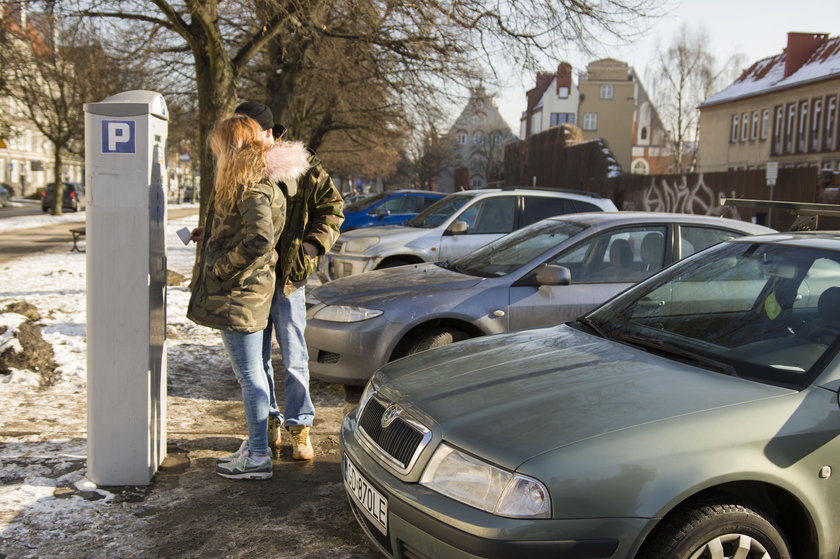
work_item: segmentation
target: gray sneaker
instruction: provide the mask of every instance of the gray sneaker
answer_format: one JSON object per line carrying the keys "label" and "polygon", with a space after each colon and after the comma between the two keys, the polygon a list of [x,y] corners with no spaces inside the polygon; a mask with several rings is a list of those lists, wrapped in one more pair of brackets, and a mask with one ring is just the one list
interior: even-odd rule
{"label": "gray sneaker", "polygon": [[229,455],[217,459],[217,463],[221,464],[230,462],[238,458],[243,452],[247,452],[249,448],[249,442],[246,438],[241,444],[237,451]]}
{"label": "gray sneaker", "polygon": [[248,479],[261,480],[270,479],[273,474],[273,467],[272,460],[270,455],[259,457],[252,457],[247,449],[236,458],[226,463],[219,463],[216,468],[216,473],[221,476],[230,479]]}

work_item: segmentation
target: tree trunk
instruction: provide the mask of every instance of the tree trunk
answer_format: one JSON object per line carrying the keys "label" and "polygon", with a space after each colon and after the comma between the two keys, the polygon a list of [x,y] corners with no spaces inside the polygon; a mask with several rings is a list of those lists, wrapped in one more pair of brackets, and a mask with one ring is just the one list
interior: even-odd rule
{"label": "tree trunk", "polygon": [[199,112],[201,116],[198,123],[199,130],[200,172],[199,223],[204,225],[209,205],[213,199],[214,169],[214,159],[208,145],[208,136],[216,122],[221,118],[232,113],[236,102],[236,79],[229,60],[217,58],[221,55],[217,51],[215,57],[210,54],[208,49],[199,44],[193,46],[196,66]]}
{"label": "tree trunk", "polygon": [[64,186],[61,173],[62,166],[61,159],[61,152],[57,145],[53,147],[55,151],[53,164],[54,170],[54,187],[52,195],[52,202],[51,215],[61,216],[63,212],[63,198]]}

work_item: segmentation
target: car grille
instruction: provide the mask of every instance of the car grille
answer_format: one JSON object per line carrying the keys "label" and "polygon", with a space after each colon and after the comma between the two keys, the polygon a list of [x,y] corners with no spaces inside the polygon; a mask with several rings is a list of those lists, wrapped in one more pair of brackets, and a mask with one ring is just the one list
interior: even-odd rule
{"label": "car grille", "polygon": [[323,350],[319,350],[317,360],[318,363],[333,364],[338,363],[340,359],[340,354]]}
{"label": "car grille", "polygon": [[431,439],[431,431],[402,412],[386,427],[382,427],[382,417],[389,405],[375,397],[369,400],[361,414],[359,421],[359,427],[377,454],[400,473],[406,473],[411,470],[419,455]]}
{"label": "car grille", "polygon": [[405,559],[431,559],[429,555],[421,552],[412,546],[401,540],[399,540],[400,556]]}

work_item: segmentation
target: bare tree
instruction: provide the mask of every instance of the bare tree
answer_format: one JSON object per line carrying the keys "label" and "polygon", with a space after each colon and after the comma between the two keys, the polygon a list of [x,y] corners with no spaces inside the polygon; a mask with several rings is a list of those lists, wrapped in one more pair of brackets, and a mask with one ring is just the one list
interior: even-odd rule
{"label": "bare tree", "polygon": [[0,65],[5,76],[2,93],[13,101],[22,112],[26,120],[34,125],[53,146],[53,173],[55,184],[53,191],[52,213],[59,216],[62,212],[63,183],[62,160],[65,154],[83,155],[84,103],[100,99],[119,90],[122,81],[132,75],[128,68],[116,64],[105,51],[94,28],[87,22],[69,21],[52,11],[53,4],[45,3],[46,11],[30,13],[20,24],[8,22],[4,27],[6,48],[0,49]]}
{"label": "bare tree", "polygon": [[708,48],[709,40],[705,29],[683,24],[666,50],[658,49],[658,61],[649,80],[654,101],[668,131],[674,172],[679,173],[690,172],[695,167],[699,127],[699,104],[721,87],[743,61],[743,55],[734,54],[719,68]]}
{"label": "bare tree", "polygon": [[[618,36],[656,10],[656,0],[562,0],[551,2],[536,0],[432,0],[408,3],[398,0],[204,0],[200,2],[192,0],[65,0],[76,3],[78,15],[120,19],[131,22],[136,34],[146,37],[148,47],[177,56],[189,53],[198,99],[199,144],[203,147],[201,161],[201,219],[203,223],[212,186],[212,167],[205,140],[212,123],[234,108],[244,68],[275,39],[281,39],[278,48],[267,59],[278,79],[265,86],[287,101],[307,90],[308,81],[295,76],[315,58],[309,56],[310,48],[325,38],[368,46],[374,56],[363,59],[368,63],[382,63],[364,69],[393,87],[384,98],[366,99],[353,90],[356,100],[372,101],[382,107],[401,107],[394,102],[396,92],[399,102],[444,91],[456,80],[465,84],[463,76],[484,71],[493,57],[503,52],[510,60],[536,67],[539,53],[558,54],[571,42],[584,45],[604,31]],[[319,123],[307,136],[316,145],[326,133],[349,125],[327,110],[313,116],[305,102],[297,107],[271,105],[281,118],[294,122],[292,111],[300,111],[306,123]],[[320,96],[320,104],[341,111],[354,99]],[[363,49],[345,48],[352,60]]]}

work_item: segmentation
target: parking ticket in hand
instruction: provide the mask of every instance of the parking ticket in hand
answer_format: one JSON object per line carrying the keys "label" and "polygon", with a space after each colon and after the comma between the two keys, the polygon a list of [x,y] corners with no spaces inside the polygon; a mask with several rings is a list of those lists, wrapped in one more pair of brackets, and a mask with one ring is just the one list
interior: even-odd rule
{"label": "parking ticket in hand", "polygon": [[185,227],[184,228],[177,230],[176,233],[183,243],[184,245],[188,245],[191,238],[191,232],[189,228]]}

